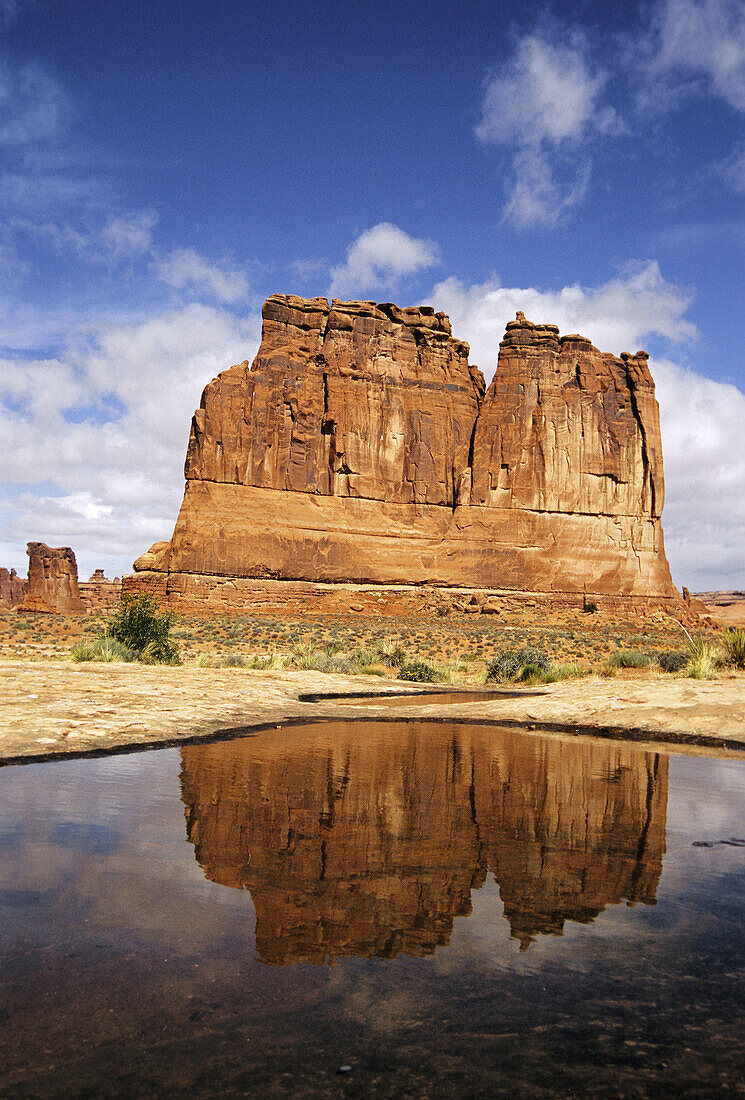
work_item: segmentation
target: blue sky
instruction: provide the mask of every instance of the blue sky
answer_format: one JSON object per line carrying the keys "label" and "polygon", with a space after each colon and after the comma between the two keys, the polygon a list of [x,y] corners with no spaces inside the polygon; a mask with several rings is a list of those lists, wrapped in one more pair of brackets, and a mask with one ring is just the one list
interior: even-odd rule
{"label": "blue sky", "polygon": [[590,336],[604,351],[650,350],[662,411],[668,496],[663,521],[675,580],[694,588],[745,587],[745,460],[739,437],[745,417],[745,259],[745,4],[731,0],[653,0],[652,4],[394,3],[277,6],[256,2],[0,0],[0,563],[25,573],[27,539],[74,546],[83,577],[99,566],[119,574],[154,540],[169,537],[181,498],[189,418],[204,385],[217,371],[256,353],[262,299],[276,291],[432,304],[450,313],[456,333],[472,344],[472,358],[490,377],[504,325],[517,311]]}

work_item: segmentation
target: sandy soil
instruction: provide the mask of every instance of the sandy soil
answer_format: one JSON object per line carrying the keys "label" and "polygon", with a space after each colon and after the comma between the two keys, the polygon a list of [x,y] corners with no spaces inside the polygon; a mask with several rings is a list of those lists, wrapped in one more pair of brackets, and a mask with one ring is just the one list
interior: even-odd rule
{"label": "sandy soil", "polygon": [[745,674],[709,681],[699,681],[662,674],[630,675],[608,680],[596,676],[532,688],[505,687],[501,697],[490,701],[482,697],[440,705],[383,706],[372,698],[364,708],[341,699],[302,701],[303,694],[413,692],[421,690],[398,682],[354,676],[326,675],[314,672],[148,666],[132,664],[75,664],[69,661],[4,660],[0,661],[0,763],[182,742],[237,728],[266,728],[313,718],[416,717],[477,719],[498,723],[520,723],[537,730],[630,738],[647,743],[668,742],[696,752],[745,754]]}

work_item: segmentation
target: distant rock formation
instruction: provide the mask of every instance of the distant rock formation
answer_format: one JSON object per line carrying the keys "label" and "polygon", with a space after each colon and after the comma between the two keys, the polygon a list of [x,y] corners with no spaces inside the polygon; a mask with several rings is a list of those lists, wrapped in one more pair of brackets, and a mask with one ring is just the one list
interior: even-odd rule
{"label": "distant rock formation", "polygon": [[26,546],[29,558],[28,577],[24,595],[16,610],[22,612],[76,612],[85,610],[78,588],[77,565],[74,552],[68,547],[51,548],[41,542],[31,542]]}
{"label": "distant rock formation", "polygon": [[321,962],[352,956],[428,955],[449,942],[455,918],[471,913],[471,891],[494,874],[512,935],[525,950],[539,934],[561,935],[566,921],[591,922],[608,906],[622,902],[654,904],[665,850],[668,757],[628,746],[564,741],[466,725],[439,727],[413,722],[403,727],[370,722],[361,739],[355,722],[312,725],[291,739],[266,737],[182,749],[181,780],[188,838],[208,880],[249,891],[256,911],[256,940],[258,955],[267,963]]}
{"label": "distant rock formation", "polygon": [[0,608],[12,609],[21,602],[25,589],[25,581],[18,577],[15,569],[8,570],[0,566]]}
{"label": "distant rock formation", "polygon": [[76,557],[70,547],[49,548],[45,543],[31,542],[26,545],[29,562],[28,579],[19,578],[15,570],[0,569],[0,609],[13,610],[23,613],[46,613],[105,612],[118,608],[121,596],[121,582],[118,577],[111,581],[104,576],[102,569],[97,569],[87,582],[78,580]]}
{"label": "distant rock formation", "polygon": [[605,355],[579,335],[560,337],[555,326],[530,324],[521,313],[506,329],[494,380],[485,394],[482,373],[468,362],[468,345],[454,337],[447,317],[429,308],[401,309],[394,305],[274,295],[264,304],[262,343],[252,367],[246,362],[219,375],[206,388],[193,420],[185,468],[187,490],[171,541],[156,545],[135,563],[136,578],[125,578],[125,590],[148,587],[172,602],[200,603],[225,584],[229,602],[241,603],[241,583],[248,578],[455,587],[498,592],[619,598],[680,604],[665,556],[660,518],[664,497],[659,415],[646,354]]}
{"label": "distant rock formation", "polygon": [[103,569],[95,569],[88,581],[79,581],[78,585],[81,598],[88,613],[100,613],[114,610],[119,606],[121,595],[121,580],[117,577],[112,581],[105,577]]}

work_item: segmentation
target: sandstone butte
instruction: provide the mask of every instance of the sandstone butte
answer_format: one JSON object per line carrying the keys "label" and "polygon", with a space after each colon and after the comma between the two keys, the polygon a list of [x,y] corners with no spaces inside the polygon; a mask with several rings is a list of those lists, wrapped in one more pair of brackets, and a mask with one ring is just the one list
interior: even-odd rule
{"label": "sandstone butte", "polygon": [[480,370],[468,362],[469,345],[453,336],[448,316],[433,309],[273,295],[264,304],[261,346],[254,361],[233,366],[208,383],[193,419],[185,466],[186,491],[171,541],[156,544],[135,562],[135,575],[124,579],[124,592],[151,590],[173,605],[250,607],[251,584],[263,580],[455,588],[573,603],[589,597],[607,605],[682,607],[665,555],[661,522],[664,488],[659,412],[646,353],[607,355],[578,334],[560,337],[556,325],[529,323],[521,312],[507,325],[494,378],[487,390]]}

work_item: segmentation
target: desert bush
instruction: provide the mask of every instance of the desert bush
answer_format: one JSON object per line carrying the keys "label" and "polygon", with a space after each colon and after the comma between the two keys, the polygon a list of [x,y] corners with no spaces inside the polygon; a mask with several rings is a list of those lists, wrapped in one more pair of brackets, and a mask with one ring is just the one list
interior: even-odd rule
{"label": "desert bush", "polygon": [[698,679],[710,679],[714,678],[717,662],[717,653],[714,646],[703,636],[699,635],[695,637],[690,637],[687,644],[688,660],[684,668],[684,672],[688,677]]}
{"label": "desert bush", "polygon": [[568,679],[581,678],[590,674],[588,669],[574,662],[567,662],[557,665],[551,665],[548,671],[541,674],[541,681],[546,683],[562,681]]}
{"label": "desert bush", "polygon": [[322,671],[324,666],[328,659],[325,653],[319,649],[311,642],[304,642],[294,646],[291,660],[294,667],[306,670]]}
{"label": "desert bush", "polygon": [[608,659],[608,663],[611,667],[620,668],[650,668],[655,662],[654,657],[649,654],[639,650],[626,650],[611,654]]}
{"label": "desert bush", "polygon": [[583,599],[583,604],[582,611],[585,613],[592,614],[598,612],[598,605],[593,601],[588,601],[585,599]]}
{"label": "desert bush", "polygon": [[376,649],[379,661],[383,664],[391,668],[400,667],[406,661],[406,654],[404,649],[400,642],[392,638],[379,639],[376,645]]}
{"label": "desert bush", "polygon": [[170,638],[170,632],[174,619],[174,614],[170,611],[160,612],[156,601],[149,593],[138,596],[124,596],[121,607],[107,626],[105,636],[113,639],[134,652],[138,659],[146,663],[180,664],[178,645]]}
{"label": "desert bush", "polygon": [[522,681],[539,673],[545,673],[549,671],[550,665],[547,655],[538,649],[528,646],[516,651],[507,651],[498,655],[487,667],[487,681],[508,682],[515,682]]}
{"label": "desert bush", "polygon": [[416,682],[436,682],[437,678],[437,673],[434,668],[421,661],[418,661],[402,665],[399,669],[399,679]]}
{"label": "desert bush", "polygon": [[80,643],[73,646],[71,652],[72,660],[76,662],[84,662],[91,661],[109,663],[117,661],[132,662],[136,655],[128,648],[110,637],[104,636],[88,644]]}
{"label": "desert bush", "polygon": [[274,654],[262,657],[255,655],[247,659],[246,667],[257,670],[276,670],[285,669],[293,659],[281,654]]}
{"label": "desert bush", "polygon": [[663,671],[671,673],[677,672],[682,670],[688,662],[689,656],[686,650],[671,650],[662,652],[655,654],[655,659],[657,664]]}
{"label": "desert bush", "polygon": [[378,653],[376,649],[360,648],[362,649],[355,650],[351,657],[352,662],[357,666],[364,668],[376,663],[378,657]]}
{"label": "desert bush", "polygon": [[734,627],[729,627],[725,632],[721,640],[721,650],[723,659],[728,664],[734,665],[737,669],[745,669],[745,629]]}

